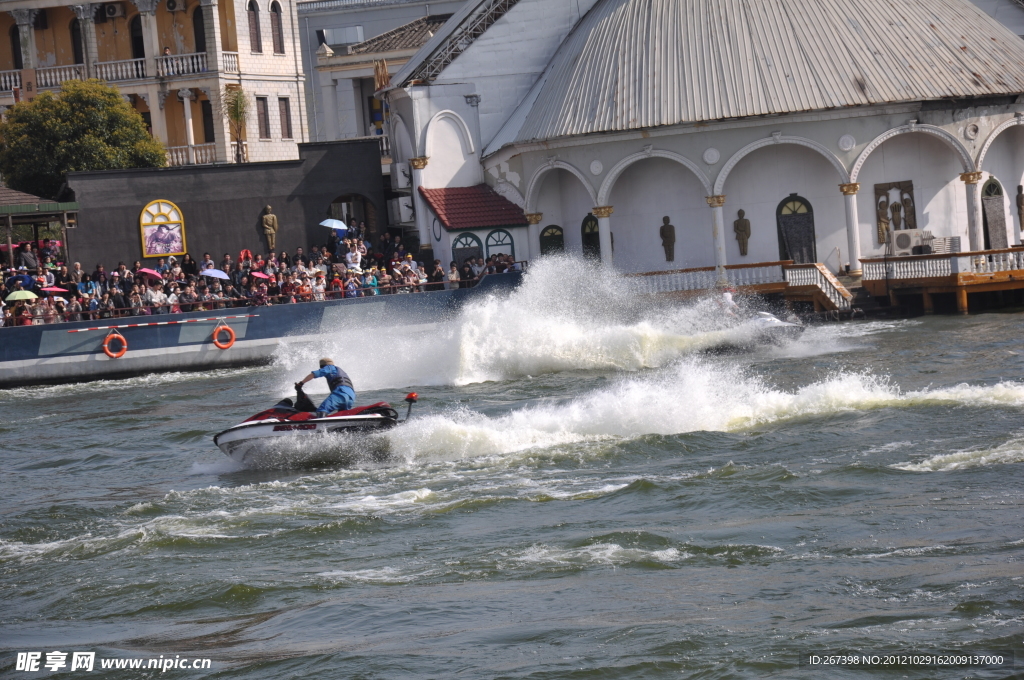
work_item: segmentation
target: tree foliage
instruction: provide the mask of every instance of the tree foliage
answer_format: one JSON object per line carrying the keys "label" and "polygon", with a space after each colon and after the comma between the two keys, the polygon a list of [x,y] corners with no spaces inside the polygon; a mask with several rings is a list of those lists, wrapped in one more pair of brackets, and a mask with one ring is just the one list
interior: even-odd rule
{"label": "tree foliage", "polygon": [[151,167],[160,167],[166,165],[166,154],[162,144],[150,135],[140,114],[124,100],[118,90],[98,80],[79,81],[69,80],[62,84],[59,93],[43,92],[29,102],[20,102],[10,109],[0,127],[0,170],[8,187],[47,198],[56,198],[68,172]]}
{"label": "tree foliage", "polygon": [[222,113],[228,121],[233,140],[237,142],[235,152],[237,164],[243,162],[243,150],[242,141],[245,133],[246,123],[250,113],[251,104],[249,98],[243,90],[236,86],[226,86],[222,95]]}

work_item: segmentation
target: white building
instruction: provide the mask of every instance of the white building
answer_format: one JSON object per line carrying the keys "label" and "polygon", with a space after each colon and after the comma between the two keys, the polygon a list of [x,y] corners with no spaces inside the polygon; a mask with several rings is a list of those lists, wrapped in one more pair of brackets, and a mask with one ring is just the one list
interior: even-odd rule
{"label": "white building", "polygon": [[[1024,180],[1024,99],[1023,12],[1008,0],[903,0],[735,0],[710,3],[703,0],[471,0],[393,78],[380,95],[389,104],[392,157],[410,168],[416,227],[422,245],[444,261],[478,241],[485,255],[493,229],[450,225],[434,208],[441,190],[486,185],[521,209],[530,227],[508,225],[519,260],[557,249],[591,253],[627,272],[786,260],[822,262],[833,271],[861,269],[859,259],[882,254],[890,231],[913,229],[939,238],[960,237],[964,251],[1019,243],[1020,227],[1014,196]],[[741,209],[751,228],[745,254],[735,230]],[[666,249],[661,230],[667,216],[676,233],[674,249]]]}
{"label": "white building", "polygon": [[[311,0],[297,3],[300,26],[300,42],[307,79],[310,134],[313,141],[330,141],[369,135],[374,111],[370,101],[374,95],[372,58],[365,52],[356,52],[347,60],[348,49],[428,16],[449,15],[459,10],[466,0]],[[398,48],[399,54],[384,55],[390,65],[400,66],[417,51],[418,45],[414,49]]]}
{"label": "white building", "polygon": [[98,78],[118,87],[168,148],[170,165],[233,161],[237,142],[219,108],[224,87],[238,87],[250,97],[252,114],[242,135],[243,155],[250,161],[298,159],[297,144],[308,141],[303,77],[294,0],[138,0],[67,6],[59,0],[2,0],[0,6],[0,106],[13,104],[16,96],[30,98],[36,91],[57,88],[65,80]]}

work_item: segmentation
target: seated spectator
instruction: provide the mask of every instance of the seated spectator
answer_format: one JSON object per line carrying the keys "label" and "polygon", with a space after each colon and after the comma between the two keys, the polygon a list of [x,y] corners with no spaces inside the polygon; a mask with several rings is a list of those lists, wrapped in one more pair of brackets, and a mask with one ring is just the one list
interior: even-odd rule
{"label": "seated spectator", "polygon": [[187,276],[194,276],[198,275],[198,267],[196,262],[187,252],[183,257],[181,264],[182,272]]}

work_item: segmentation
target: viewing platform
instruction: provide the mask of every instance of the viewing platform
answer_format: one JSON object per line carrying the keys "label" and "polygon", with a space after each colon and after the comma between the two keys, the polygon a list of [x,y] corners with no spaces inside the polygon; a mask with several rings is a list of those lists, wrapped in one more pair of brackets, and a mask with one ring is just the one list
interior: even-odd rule
{"label": "viewing platform", "polygon": [[868,259],[862,259],[863,271],[862,285],[874,298],[888,298],[891,304],[898,305],[908,297],[919,296],[925,314],[935,313],[937,295],[941,306],[943,296],[954,302],[956,311],[962,314],[969,313],[969,296],[973,294],[1000,293],[1003,298],[1007,291],[1024,290],[1024,246],[1006,249],[944,254],[936,254]]}
{"label": "viewing platform", "polygon": [[[798,264],[788,260],[725,266],[725,276],[728,284],[736,288],[741,294],[780,295],[788,301],[812,303],[816,311],[849,311],[852,307],[853,295],[822,263]],[[715,267],[697,268],[643,273],[628,275],[636,280],[636,285],[641,292],[679,294],[684,297],[696,296],[719,286],[719,278]]]}

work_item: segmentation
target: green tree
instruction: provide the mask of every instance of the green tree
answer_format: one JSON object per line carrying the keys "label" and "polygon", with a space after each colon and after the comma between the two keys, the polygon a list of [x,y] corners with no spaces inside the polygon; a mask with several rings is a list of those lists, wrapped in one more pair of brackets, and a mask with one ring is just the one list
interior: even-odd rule
{"label": "green tree", "polygon": [[243,150],[243,141],[246,127],[246,123],[250,113],[250,100],[243,90],[237,86],[230,85],[225,87],[222,96],[222,113],[228,121],[232,139],[236,142],[235,157],[235,163],[242,163],[244,159]]}
{"label": "green tree", "polygon": [[0,170],[8,187],[50,199],[56,198],[68,172],[151,167],[163,167],[166,163],[166,154],[162,144],[150,135],[140,114],[124,100],[117,89],[95,79],[86,81],[69,80],[62,84],[59,93],[43,92],[29,102],[18,103],[7,112],[6,118],[0,125]]}

